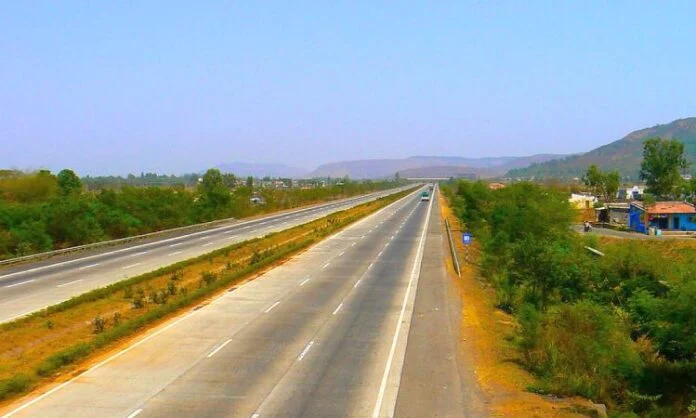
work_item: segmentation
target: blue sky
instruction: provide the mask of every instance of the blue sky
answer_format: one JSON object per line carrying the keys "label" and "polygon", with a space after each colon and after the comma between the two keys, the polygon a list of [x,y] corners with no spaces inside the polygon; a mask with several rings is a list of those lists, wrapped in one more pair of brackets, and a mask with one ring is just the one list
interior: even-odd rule
{"label": "blue sky", "polygon": [[696,114],[696,24],[696,2],[585,1],[565,2],[285,2],[16,2],[4,3],[0,27],[0,167],[58,169],[71,166],[81,174],[120,174],[144,171],[175,173],[195,171],[226,161],[277,162],[311,169],[321,163],[348,159],[405,157],[412,155],[452,155],[474,157],[586,151],[619,138],[633,130]]}

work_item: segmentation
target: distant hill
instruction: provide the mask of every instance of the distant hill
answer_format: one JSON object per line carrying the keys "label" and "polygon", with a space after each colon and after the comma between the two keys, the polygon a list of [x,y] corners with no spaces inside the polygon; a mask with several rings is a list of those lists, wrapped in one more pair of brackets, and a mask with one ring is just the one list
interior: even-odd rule
{"label": "distant hill", "polygon": [[220,164],[215,167],[224,173],[232,173],[239,177],[253,176],[254,177],[263,177],[267,176],[271,177],[294,178],[298,178],[303,177],[307,174],[307,170],[302,169],[281,164],[260,164],[250,163],[234,162],[232,163]]}
{"label": "distant hill", "polygon": [[522,178],[570,178],[582,176],[589,165],[594,164],[604,170],[616,169],[626,179],[637,179],[640,169],[644,140],[653,137],[661,137],[667,139],[677,138],[685,144],[685,156],[692,164],[692,168],[696,161],[696,116],[691,118],[679,119],[669,123],[635,131],[621,139],[593,150],[587,153],[535,164],[525,168],[513,169],[507,173],[505,177]]}
{"label": "distant hill", "polygon": [[[341,177],[348,176],[355,179],[378,178],[384,178],[393,177],[398,171],[403,178],[411,172],[413,177],[438,176],[440,175],[430,173],[443,172],[445,166],[451,168],[444,171],[474,173],[482,177],[491,177],[501,175],[513,168],[526,166],[534,162],[541,162],[561,157],[560,155],[541,154],[532,156],[520,157],[504,157],[472,158],[445,156],[415,156],[403,159],[381,159],[344,161],[322,165],[307,175],[309,177]],[[421,173],[417,175],[412,173]]]}

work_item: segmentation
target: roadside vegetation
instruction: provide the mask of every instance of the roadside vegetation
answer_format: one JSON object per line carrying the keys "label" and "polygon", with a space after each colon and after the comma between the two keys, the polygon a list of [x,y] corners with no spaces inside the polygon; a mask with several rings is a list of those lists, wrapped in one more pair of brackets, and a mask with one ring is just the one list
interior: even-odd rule
{"label": "roadside vegetation", "polygon": [[[567,396],[578,395],[606,404],[614,417],[678,417],[696,413],[696,268],[696,248],[685,246],[676,251],[655,251],[653,243],[600,240],[568,232],[576,215],[569,205],[566,194],[551,187],[529,183],[517,183],[498,190],[490,190],[484,182],[461,182],[442,187],[457,216],[474,235],[481,251],[476,260],[485,279],[495,290],[497,307],[515,317],[518,323],[513,339],[523,365],[538,377],[538,382],[529,385],[529,391]],[[586,246],[602,249],[606,256],[600,257],[587,251]]]}
{"label": "roadside vegetation", "polygon": [[342,228],[393,202],[410,192],[406,191],[361,205],[297,227],[238,244],[146,274],[128,279],[84,294],[21,319],[0,325],[0,401],[16,396],[34,388],[40,383],[68,373],[90,357],[114,346],[118,342],[191,306],[205,302],[210,296],[226,290],[254,277],[267,267],[283,260]]}
{"label": "roadside vegetation", "polygon": [[[150,176],[153,181],[160,181],[164,186],[139,187],[135,179],[126,183],[88,178],[89,192],[80,178],[72,170],[62,170],[56,175],[44,170],[29,174],[13,171],[0,171],[0,260],[30,254],[107,240],[121,238],[230,217],[241,218],[394,187],[394,182],[354,182],[346,180],[330,183],[324,187],[300,188],[254,188],[254,178],[239,182],[234,175],[224,174],[215,169],[210,169],[191,187],[187,187],[191,179],[183,176],[181,184],[172,183],[172,179],[166,176]],[[252,203],[251,197],[258,197],[262,203]]]}

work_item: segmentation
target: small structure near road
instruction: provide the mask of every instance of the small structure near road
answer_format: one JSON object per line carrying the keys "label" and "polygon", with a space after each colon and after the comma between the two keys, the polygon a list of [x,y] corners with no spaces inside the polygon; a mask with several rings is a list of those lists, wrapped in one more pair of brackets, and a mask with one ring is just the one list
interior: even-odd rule
{"label": "small structure near road", "polygon": [[629,228],[635,231],[643,233],[648,233],[652,227],[657,230],[669,231],[696,232],[696,207],[692,204],[680,201],[667,201],[665,202],[657,202],[651,205],[647,206],[642,202],[631,202],[629,210]]}
{"label": "small structure near road", "polygon": [[598,222],[615,226],[628,226],[629,214],[630,206],[629,202],[613,202],[605,204],[604,207],[596,208]]}

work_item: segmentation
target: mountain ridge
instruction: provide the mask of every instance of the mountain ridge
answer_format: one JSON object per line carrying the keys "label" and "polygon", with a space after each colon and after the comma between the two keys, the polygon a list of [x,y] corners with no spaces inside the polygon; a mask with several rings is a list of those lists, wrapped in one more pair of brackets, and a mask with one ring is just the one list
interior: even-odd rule
{"label": "mountain ridge", "polygon": [[599,147],[585,153],[533,164],[524,168],[514,168],[507,172],[505,176],[515,178],[558,178],[565,179],[579,177],[583,174],[589,165],[596,164],[601,170],[618,170],[624,179],[638,179],[642,157],[643,141],[648,138],[659,137],[666,139],[678,139],[685,144],[685,157],[692,165],[696,164],[696,117],[689,117],[675,120],[666,124],[660,124],[647,128],[643,128],[629,133],[622,138]]}

